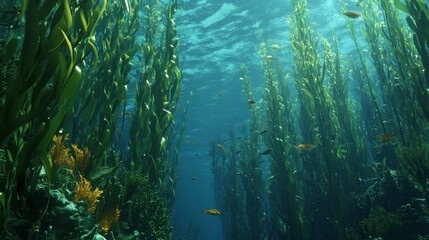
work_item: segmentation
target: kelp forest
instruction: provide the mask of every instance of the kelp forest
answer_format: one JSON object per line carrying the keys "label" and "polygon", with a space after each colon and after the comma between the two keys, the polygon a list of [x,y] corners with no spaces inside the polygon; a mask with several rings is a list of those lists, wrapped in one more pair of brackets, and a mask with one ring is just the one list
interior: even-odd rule
{"label": "kelp forest", "polygon": [[183,121],[173,119],[178,102],[182,77],[178,59],[178,40],[174,18],[179,3],[174,0],[164,3],[153,0],[142,1],[72,0],[25,0],[21,1],[3,1],[0,6],[1,26],[5,26],[0,38],[0,239],[101,239],[172,239],[171,209],[175,199],[175,180],[173,176],[178,158],[178,150],[184,125]]}
{"label": "kelp forest", "polygon": [[[429,83],[429,6],[422,0],[382,0],[360,1],[361,13],[348,12],[347,5],[342,1],[344,15],[348,15],[346,27],[349,42],[354,46],[353,52],[343,53],[335,31],[325,36],[316,31],[309,20],[308,0],[295,0],[293,14],[289,18],[288,27],[291,33],[284,43],[292,60],[289,65],[282,62],[274,43],[268,40],[260,45],[260,52],[265,79],[261,96],[254,92],[255,86],[251,86],[250,74],[246,65],[242,65],[242,89],[250,111],[249,119],[238,133],[233,131],[229,132],[229,138],[211,143],[212,172],[214,178],[217,207],[223,211],[221,215],[224,239],[426,239],[429,234]],[[361,17],[361,24],[357,26],[356,17]]]}

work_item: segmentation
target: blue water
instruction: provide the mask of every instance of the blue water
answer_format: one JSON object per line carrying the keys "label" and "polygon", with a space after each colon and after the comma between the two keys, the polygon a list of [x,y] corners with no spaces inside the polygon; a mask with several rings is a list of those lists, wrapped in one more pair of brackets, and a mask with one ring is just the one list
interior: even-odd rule
{"label": "blue water", "polygon": [[[288,17],[292,14],[292,1],[276,0],[238,0],[232,1],[182,0],[180,9],[176,17],[180,42],[180,61],[184,76],[182,88],[181,105],[189,100],[189,109],[177,173],[176,203],[173,209],[174,232],[176,237],[187,233],[190,220],[199,228],[199,239],[209,240],[222,239],[222,233],[220,217],[202,214],[202,209],[216,208],[213,189],[213,180],[210,168],[211,160],[208,154],[210,141],[222,142],[227,136],[230,129],[238,131],[250,117],[246,97],[241,93],[240,64],[248,65],[256,102],[262,94],[261,88],[264,81],[261,58],[258,52],[261,41],[284,46],[276,55],[288,66],[292,58],[289,43]],[[346,54],[354,48],[347,32],[345,17],[340,14],[341,7],[337,0],[315,0],[309,2],[311,28],[331,39],[333,30],[338,34],[341,53]],[[356,10],[355,2],[349,1],[350,10]],[[358,30],[361,19],[357,19]],[[190,180],[193,175],[198,180]]]}

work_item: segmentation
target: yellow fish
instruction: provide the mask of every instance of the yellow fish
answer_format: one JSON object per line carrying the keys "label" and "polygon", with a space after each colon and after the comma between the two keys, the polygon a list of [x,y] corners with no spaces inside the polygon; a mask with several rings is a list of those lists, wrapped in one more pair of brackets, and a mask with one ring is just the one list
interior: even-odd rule
{"label": "yellow fish", "polygon": [[361,16],[361,14],[355,11],[344,11],[346,12],[342,12],[342,14],[348,17],[353,19],[357,18]]}
{"label": "yellow fish", "polygon": [[221,215],[221,213],[216,209],[211,209],[205,210],[204,208],[203,213],[206,213],[212,215]]}
{"label": "yellow fish", "polygon": [[219,145],[218,143],[217,148],[223,155],[225,152],[225,148],[220,144]]}
{"label": "yellow fish", "polygon": [[301,144],[297,145],[299,146],[294,147],[299,150],[310,150],[315,148],[316,146],[315,144],[305,143]]}
{"label": "yellow fish", "polygon": [[393,141],[395,139],[395,135],[392,133],[387,133],[389,134],[384,134],[380,136],[379,137],[380,142],[386,143],[387,142]]}

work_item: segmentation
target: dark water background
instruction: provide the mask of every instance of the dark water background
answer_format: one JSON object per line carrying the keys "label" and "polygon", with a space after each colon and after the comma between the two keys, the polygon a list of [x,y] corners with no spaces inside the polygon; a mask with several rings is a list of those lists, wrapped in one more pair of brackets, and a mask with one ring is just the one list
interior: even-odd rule
{"label": "dark water background", "polygon": [[[211,160],[208,154],[210,140],[220,143],[227,138],[229,130],[233,129],[238,135],[240,129],[250,116],[245,97],[241,91],[240,64],[244,63],[249,67],[251,81],[257,101],[261,98],[263,80],[262,61],[258,52],[260,43],[264,42],[281,45],[285,48],[276,54],[285,64],[287,70],[291,73],[290,64],[292,57],[289,41],[288,17],[292,14],[293,1],[275,0],[237,0],[233,1],[195,0],[181,0],[181,8],[176,18],[180,40],[180,59],[184,78],[182,86],[181,106],[189,99],[189,109],[177,173],[178,179],[176,190],[176,201],[173,211],[174,231],[176,236],[187,234],[191,219],[194,226],[199,227],[199,239],[222,239],[221,218],[201,213],[203,209],[216,208],[213,189],[213,178],[210,168]],[[312,24],[312,28],[329,40],[334,30],[338,36],[341,54],[346,54],[355,49],[347,31],[345,18],[341,13],[341,4],[335,0],[314,0],[309,2],[309,19]],[[348,1],[349,10],[358,10],[355,2]],[[190,180],[193,175],[198,180]],[[358,22],[357,29],[361,26]]]}

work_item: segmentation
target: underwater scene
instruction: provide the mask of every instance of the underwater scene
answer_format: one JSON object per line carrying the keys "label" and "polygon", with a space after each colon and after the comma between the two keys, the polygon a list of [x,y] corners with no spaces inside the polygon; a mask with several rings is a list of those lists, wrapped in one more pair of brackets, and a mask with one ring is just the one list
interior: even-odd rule
{"label": "underwater scene", "polygon": [[53,240],[57,239],[240,240],[344,240],[429,240],[429,9],[427,0],[66,0],[0,0],[0,239],[22,239]]}

